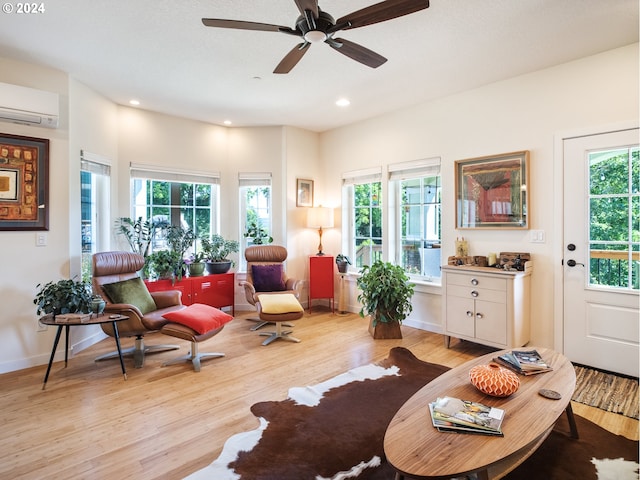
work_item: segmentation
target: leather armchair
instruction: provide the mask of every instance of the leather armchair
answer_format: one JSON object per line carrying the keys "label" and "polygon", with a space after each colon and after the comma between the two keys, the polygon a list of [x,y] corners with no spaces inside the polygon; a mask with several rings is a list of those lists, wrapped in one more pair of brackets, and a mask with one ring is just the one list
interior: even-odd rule
{"label": "leather armchair", "polygon": [[[305,281],[287,277],[283,267],[282,273],[285,290],[269,292],[261,291],[256,291],[253,282],[252,269],[253,265],[282,265],[287,257],[288,253],[285,247],[277,245],[256,245],[245,248],[245,257],[247,264],[246,280],[240,283],[244,288],[246,298],[249,303],[255,307],[258,302],[258,295],[268,293],[288,293],[292,294],[299,300]],[[257,319],[248,319],[259,323],[250,330],[256,330],[272,322],[268,322]]]}
{"label": "leather armchair", "polygon": [[[141,368],[144,364],[145,354],[177,349],[178,345],[157,345],[151,346],[145,345],[143,337],[149,333],[158,331],[169,322],[161,316],[167,312],[184,308],[181,302],[181,292],[177,290],[150,293],[158,308],[153,311],[143,314],[138,306],[124,303],[112,303],[101,286],[138,277],[138,272],[144,265],[144,257],[138,254],[128,252],[115,251],[95,253],[92,258],[92,285],[94,293],[103,296],[106,302],[105,314],[119,314],[127,316],[128,320],[118,322],[118,332],[120,337],[135,337],[134,347],[123,350],[123,355],[133,356],[135,368]],[[112,324],[102,324],[102,329],[107,335],[114,336]],[[111,352],[95,359],[99,360],[117,358],[119,352]]]}

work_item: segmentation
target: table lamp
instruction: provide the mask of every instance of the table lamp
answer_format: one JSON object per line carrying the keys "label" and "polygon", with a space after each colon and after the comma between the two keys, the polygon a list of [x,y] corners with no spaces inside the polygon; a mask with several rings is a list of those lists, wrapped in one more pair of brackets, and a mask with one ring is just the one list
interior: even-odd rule
{"label": "table lamp", "polygon": [[322,238],[323,228],[332,228],[334,225],[334,218],[333,209],[326,207],[318,206],[320,207],[315,207],[309,208],[307,215],[307,228],[317,228],[319,235],[318,256],[322,256],[325,254],[322,250]]}

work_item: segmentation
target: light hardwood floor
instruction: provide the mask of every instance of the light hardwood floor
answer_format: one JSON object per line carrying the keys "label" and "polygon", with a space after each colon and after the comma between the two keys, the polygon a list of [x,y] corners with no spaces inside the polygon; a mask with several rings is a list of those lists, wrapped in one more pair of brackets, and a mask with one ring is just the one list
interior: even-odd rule
{"label": "light hardwood floor", "polygon": [[[257,427],[258,422],[248,409],[255,402],[285,399],[289,387],[315,384],[352,368],[385,358],[390,348],[402,345],[424,360],[453,367],[492,349],[467,342],[452,342],[452,348],[445,350],[442,336],[403,326],[403,340],[374,340],[368,335],[366,322],[357,315],[338,316],[325,309],[314,307],[313,315],[307,314],[295,324],[295,336],[303,341],[297,344],[277,341],[266,347],[261,346],[263,338],[248,330],[253,324],[246,320],[248,313],[240,314],[220,334],[201,345],[201,351],[220,351],[226,354],[224,358],[206,361],[198,374],[187,364],[162,367],[162,362],[187,352],[188,343],[158,334],[146,337],[147,343],[179,343],[181,350],[147,356],[143,369],[134,369],[131,358],[126,360],[128,380],[124,381],[117,360],[94,362],[96,356],[114,349],[114,341],[109,338],[76,355],[65,370],[63,361],[54,364],[46,390],[41,390],[46,365],[0,375],[0,479],[112,479],[127,478],[150,479],[179,479],[209,464],[218,456],[226,439],[233,434]],[[616,433],[638,440],[638,421],[574,403],[574,411]],[[131,340],[123,340],[124,346],[130,346]]]}

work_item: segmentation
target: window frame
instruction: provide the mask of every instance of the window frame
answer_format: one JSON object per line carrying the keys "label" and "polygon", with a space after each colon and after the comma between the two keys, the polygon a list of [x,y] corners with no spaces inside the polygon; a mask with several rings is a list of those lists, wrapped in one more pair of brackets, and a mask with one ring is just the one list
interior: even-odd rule
{"label": "window frame", "polygon": [[[111,219],[111,173],[112,165],[109,159],[81,150],[80,161],[81,215],[80,223],[81,227],[81,270],[83,279],[88,280],[91,276],[91,256],[98,251],[106,251],[110,249]],[[84,191],[88,186],[89,192],[89,200],[87,204]],[[89,174],[89,183],[83,180],[84,174]],[[87,205],[90,211],[89,218],[85,218]],[[85,239],[88,235],[90,241],[87,249]],[[88,226],[89,232],[85,231]]]}
{"label": "window frame", "polygon": [[[220,190],[220,175],[216,172],[205,172],[182,169],[178,171],[163,167],[135,164],[131,163],[130,171],[131,218],[148,218],[149,209],[169,208],[169,223],[193,229],[198,237],[210,236],[219,232]],[[148,195],[140,193],[146,191],[148,181],[151,182],[151,189],[154,182],[168,183],[170,191],[170,202],[165,205],[157,205],[150,203]],[[199,232],[196,227],[197,211],[209,210],[209,233]],[[211,187],[209,206],[198,205],[196,189],[198,185],[205,185]],[[180,185],[190,185],[193,190],[192,195],[192,201],[190,205],[185,205],[172,201],[176,199],[181,203],[180,192]],[[164,249],[164,241],[159,236],[150,248],[150,252]],[[183,211],[192,210],[192,220],[190,225],[183,225]],[[144,187],[137,193],[136,182],[144,182]],[[139,195],[144,195],[143,202],[138,199]],[[172,214],[179,211],[178,218]]]}
{"label": "window frame", "polygon": [[358,262],[356,243],[357,234],[356,230],[355,199],[355,187],[358,185],[364,185],[378,183],[380,184],[379,192],[380,196],[377,207],[380,211],[380,236],[371,238],[380,238],[380,251],[376,254],[372,251],[369,256],[369,260],[383,259],[385,254],[385,230],[384,225],[385,219],[384,196],[384,185],[382,181],[382,167],[374,167],[372,168],[348,172],[342,174],[342,201],[343,205],[342,214],[342,223],[343,227],[342,238],[342,242],[343,250],[352,261],[352,264],[348,267],[348,271],[355,271],[362,267]]}
{"label": "window frame", "polygon": [[[268,188],[267,206],[257,206],[258,210],[266,213],[266,220],[259,221],[259,226],[267,231],[270,236],[273,236],[273,187],[272,174],[269,172],[242,172],[238,174],[238,189],[240,238],[239,261],[238,271],[246,272],[246,262],[244,252],[247,247],[254,244],[245,235],[248,229],[248,217],[249,207],[246,193],[248,189],[253,189]],[[258,214],[258,221],[261,217]]]}
{"label": "window frame", "polygon": [[[439,283],[441,276],[439,268],[442,262],[441,255],[436,266],[428,273],[424,270],[426,251],[433,252],[436,248],[440,253],[441,236],[442,191],[441,160],[440,156],[429,158],[392,164],[388,168],[388,177],[391,202],[389,206],[392,229],[393,234],[390,242],[393,255],[394,263],[403,267],[408,275],[412,280],[433,283]],[[402,194],[403,190],[402,183],[411,180],[420,180],[420,201],[410,205],[417,205],[420,210],[420,231],[421,238],[417,241],[423,245],[420,249],[420,273],[411,272],[406,270],[403,259],[403,210],[407,204],[403,203]],[[438,223],[435,228],[440,231],[439,239],[428,249],[425,244],[434,240],[426,238],[427,229],[425,215],[425,209],[432,205],[437,209]],[[426,202],[423,193],[425,179],[437,177],[435,197],[439,197],[440,202]]]}

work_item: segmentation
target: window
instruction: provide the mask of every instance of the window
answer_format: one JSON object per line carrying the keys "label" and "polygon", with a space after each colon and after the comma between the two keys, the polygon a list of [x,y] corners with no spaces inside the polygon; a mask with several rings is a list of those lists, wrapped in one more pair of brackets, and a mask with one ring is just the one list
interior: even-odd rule
{"label": "window", "polygon": [[594,152],[589,152],[589,247],[590,251],[589,274],[589,286],[593,287],[638,290],[640,286],[640,160],[638,147]]}
{"label": "window", "polygon": [[109,250],[110,220],[110,166],[108,160],[99,157],[88,152],[81,151],[81,160],[80,182],[81,186],[81,219],[82,277],[85,281],[91,278],[91,257],[94,252]]}
{"label": "window", "polygon": [[343,224],[349,229],[343,237],[347,243],[346,248],[349,257],[353,260],[353,267],[358,269],[365,265],[370,265],[377,260],[381,260],[383,255],[382,206],[381,168],[367,170],[352,172],[343,175],[343,203],[345,207],[343,211]]}
{"label": "window", "polygon": [[239,181],[240,225],[242,229],[240,255],[240,270],[246,270],[246,262],[244,258],[244,251],[247,246],[270,242],[269,240],[272,236],[271,197],[271,173],[239,173]]}
{"label": "window", "polygon": [[[198,238],[207,237],[218,232],[218,213],[219,175],[215,174],[188,172],[176,172],[155,167],[136,165],[131,165],[132,189],[132,218],[152,219],[157,222],[164,222],[187,229],[192,229]],[[151,251],[165,248],[164,239],[157,236],[155,242],[151,247]]]}
{"label": "window", "polygon": [[391,216],[394,220],[396,262],[403,267],[407,274],[431,280],[440,277],[441,257],[440,253],[441,223],[441,197],[440,158],[435,158],[389,165],[390,190],[395,194],[395,210]]}

